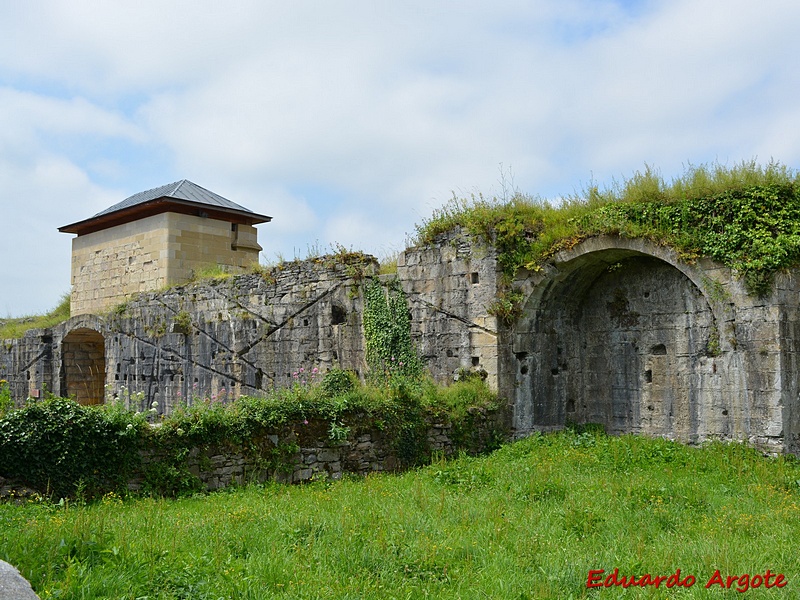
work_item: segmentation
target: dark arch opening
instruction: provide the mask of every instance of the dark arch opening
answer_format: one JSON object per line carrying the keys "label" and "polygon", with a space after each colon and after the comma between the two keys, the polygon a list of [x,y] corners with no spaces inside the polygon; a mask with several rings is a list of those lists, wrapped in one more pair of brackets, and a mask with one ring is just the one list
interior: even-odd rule
{"label": "dark arch opening", "polygon": [[62,395],[73,398],[82,405],[102,404],[104,399],[105,371],[105,345],[103,336],[97,331],[86,328],[80,328],[72,331],[64,338],[61,345],[62,351],[61,383]]}
{"label": "dark arch opening", "polygon": [[528,329],[515,350],[527,352],[523,367],[517,370],[517,384],[524,388],[517,400],[530,405],[518,407],[521,429],[555,429],[570,424],[599,423],[610,433],[645,433],[693,441],[697,436],[700,418],[700,398],[708,381],[700,375],[703,361],[709,354],[709,342],[715,330],[713,313],[703,294],[689,278],[669,263],[651,256],[629,251],[612,250],[580,256],[548,282],[538,301],[527,308]]}

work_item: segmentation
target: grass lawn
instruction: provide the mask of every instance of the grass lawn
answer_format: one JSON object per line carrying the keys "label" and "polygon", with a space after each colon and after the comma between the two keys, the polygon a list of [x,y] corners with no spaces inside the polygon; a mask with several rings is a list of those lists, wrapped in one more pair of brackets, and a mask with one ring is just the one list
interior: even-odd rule
{"label": "grass lawn", "polygon": [[[713,444],[700,449],[660,440],[569,431],[511,443],[487,457],[438,462],[413,472],[299,486],[264,485],[175,500],[108,496],[94,503],[0,505],[0,557],[17,566],[42,598],[239,599],[282,598],[741,598],[744,578],[731,582],[731,589],[706,585],[718,569],[724,584],[728,576],[750,574],[745,598],[797,598],[800,594],[800,463],[792,458],[766,458],[742,445]],[[590,570],[603,569],[599,582],[609,575],[666,577],[681,569],[681,581],[691,574],[697,581],[690,587],[647,586],[586,588]],[[767,569],[786,578],[782,588],[773,574],[766,590],[763,577]]]}

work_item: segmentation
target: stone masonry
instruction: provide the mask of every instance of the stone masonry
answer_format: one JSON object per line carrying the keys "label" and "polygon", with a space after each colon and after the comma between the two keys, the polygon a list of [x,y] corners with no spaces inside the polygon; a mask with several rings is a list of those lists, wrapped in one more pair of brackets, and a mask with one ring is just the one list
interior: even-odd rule
{"label": "stone masonry", "polygon": [[[85,404],[99,403],[116,396],[135,410],[148,410],[155,402],[161,414],[169,413],[178,404],[189,404],[201,397],[227,402],[243,394],[255,394],[315,377],[314,368],[321,374],[335,366],[362,374],[365,367],[361,318],[363,311],[360,277],[376,272],[375,259],[356,255],[344,262],[332,257],[284,264],[269,273],[245,275],[216,281],[178,286],[160,293],[143,294],[103,315],[80,315],[52,329],[30,332],[22,339],[4,341],[0,353],[0,377],[9,381],[13,395],[20,403],[27,397],[40,397],[45,389],[57,395],[73,396]],[[293,376],[303,368],[303,377]]]}
{"label": "stone masonry", "polygon": [[[403,465],[392,449],[391,440],[384,431],[374,428],[360,429],[345,440],[333,441],[327,436],[327,422],[312,422],[305,425],[276,432],[265,440],[268,449],[276,448],[280,444],[289,444],[298,450],[277,467],[273,464],[266,466],[255,456],[245,453],[233,446],[191,449],[186,461],[186,469],[198,479],[204,489],[213,490],[254,481],[275,480],[286,483],[301,483],[316,479],[339,479],[346,473],[365,475],[372,473],[398,471]],[[429,424],[426,443],[432,456],[451,457],[458,451],[480,452],[490,443],[502,417],[497,412],[481,412],[474,421],[476,437],[467,446],[455,444],[451,423],[433,422]],[[129,489],[136,491],[142,488],[143,477],[137,477],[129,483]],[[156,456],[144,456],[144,467],[161,459]]]}
{"label": "stone masonry", "polygon": [[516,436],[562,428],[569,423],[600,423],[609,433],[642,433],[697,443],[710,439],[740,439],[772,451],[800,452],[799,386],[800,366],[800,280],[795,272],[779,274],[770,297],[760,298],[748,294],[741,280],[728,269],[706,258],[687,265],[671,250],[646,241],[606,236],[591,238],[555,256],[536,271],[520,271],[509,287],[522,295],[521,317],[506,325],[489,314],[501,290],[496,253],[457,229],[428,246],[405,250],[397,271],[410,300],[413,334],[435,377],[446,382],[460,367],[485,371],[490,384],[509,400],[511,428]]}
{"label": "stone masonry", "polygon": [[[465,370],[478,372],[509,401],[509,424],[516,436],[561,428],[570,423],[601,423],[610,433],[635,432],[698,443],[710,439],[740,439],[773,451],[800,452],[800,280],[795,272],[780,273],[768,298],[749,295],[734,272],[708,259],[688,265],[669,249],[641,240],[606,236],[591,238],[557,254],[536,270],[518,272],[514,281],[502,281],[495,251],[458,229],[425,246],[409,248],[399,256],[397,276],[408,298],[413,338],[433,378],[446,383]],[[157,401],[160,413],[198,397],[228,398],[292,384],[298,368],[326,370],[335,366],[364,373],[361,278],[375,272],[375,262],[368,258],[355,265],[325,259],[287,264],[271,277],[246,275],[216,283],[192,284],[141,296],[102,315],[82,315],[52,329],[29,332],[23,339],[4,341],[0,347],[0,377],[9,380],[16,400],[38,396],[44,387],[58,394],[73,394],[84,402],[99,401],[95,391],[81,397],[79,387],[96,390],[76,374],[88,370],[69,354],[76,343],[82,357],[104,355],[103,383],[111,392],[143,409]],[[509,287],[522,297],[518,319],[506,324],[491,314],[500,293]]]}
{"label": "stone masonry", "polygon": [[234,227],[225,221],[167,212],[73,238],[71,315],[102,313],[126,298],[145,290],[155,290],[190,280],[195,271],[211,265],[225,265],[232,269],[243,269],[257,262],[261,247],[257,244],[255,227],[239,224]]}

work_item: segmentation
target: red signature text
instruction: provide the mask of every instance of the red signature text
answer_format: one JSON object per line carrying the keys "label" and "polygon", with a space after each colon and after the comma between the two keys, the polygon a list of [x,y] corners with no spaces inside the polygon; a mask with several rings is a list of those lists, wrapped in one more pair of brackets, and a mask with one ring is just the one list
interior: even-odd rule
{"label": "red signature text", "polygon": [[[646,587],[650,586],[658,588],[662,585],[667,588],[681,587],[688,588],[693,586],[696,582],[695,576],[691,575],[681,576],[680,568],[670,575],[658,575],[644,574],[638,577],[634,575],[619,575],[619,569],[615,569],[607,575],[604,569],[589,570],[586,584],[587,588],[612,587]],[[733,589],[742,593],[754,588],[783,588],[788,583],[783,573],[774,573],[768,569],[764,573],[723,576],[719,570],[715,570],[714,574],[710,577],[705,585],[706,589],[718,586],[723,589]]]}
{"label": "red signature text", "polygon": [[649,574],[642,575],[637,579],[635,575],[625,576],[619,576],[619,569],[615,568],[613,572],[603,578],[604,570],[590,570],[587,579],[587,588],[602,587],[613,587],[620,586],[624,588],[632,587],[643,587],[652,586],[658,588],[663,583],[665,587],[669,588],[676,587],[684,587],[689,588],[696,582],[696,578],[691,575],[681,578],[681,570],[678,568],[674,574],[654,577]]}

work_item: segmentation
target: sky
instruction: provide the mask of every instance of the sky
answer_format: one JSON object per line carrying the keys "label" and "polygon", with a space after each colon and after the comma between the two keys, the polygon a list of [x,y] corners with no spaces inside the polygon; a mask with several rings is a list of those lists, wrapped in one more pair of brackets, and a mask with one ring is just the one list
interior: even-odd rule
{"label": "sky", "polygon": [[83,220],[133,194],[185,178],[272,219],[258,227],[264,263],[304,256],[335,244],[385,257],[405,248],[419,223],[453,197],[480,193],[502,197],[515,190],[553,200],[579,192],[591,183],[607,186],[651,165],[669,181],[691,164],[778,161],[792,168],[800,167],[800,35],[800,3],[795,0],[523,0],[461,1],[440,0],[208,1],[0,0],[0,310],[0,317],[46,312],[70,289],[71,234],[58,233],[58,227]]}

